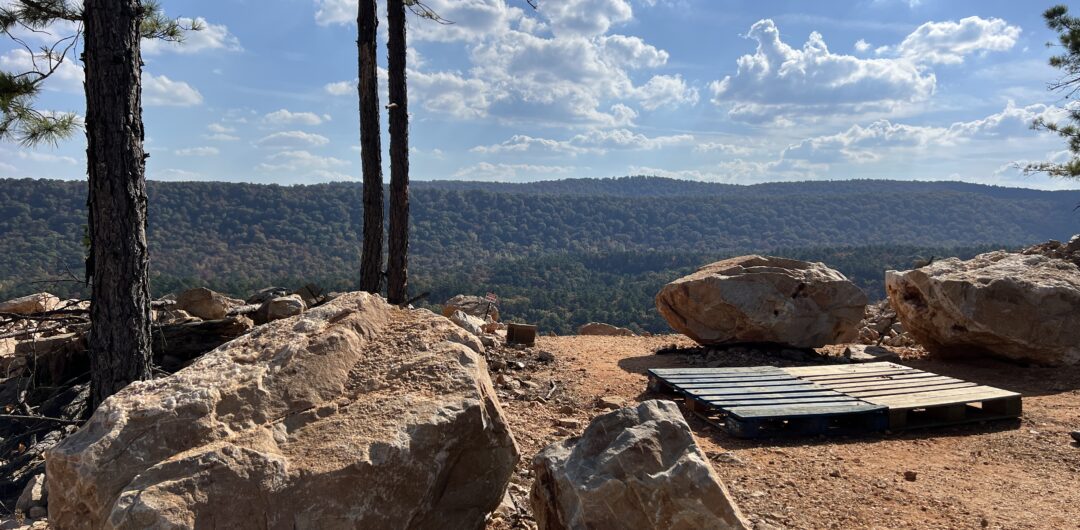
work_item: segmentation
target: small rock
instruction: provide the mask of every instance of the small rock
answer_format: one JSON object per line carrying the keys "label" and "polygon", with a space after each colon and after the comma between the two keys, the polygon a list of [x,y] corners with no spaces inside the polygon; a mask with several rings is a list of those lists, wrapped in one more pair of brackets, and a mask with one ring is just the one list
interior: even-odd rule
{"label": "small rock", "polygon": [[829,476],[835,478],[840,478],[842,475],[840,471],[838,470],[834,470],[830,472]]}
{"label": "small rock", "polygon": [[910,471],[904,471],[904,479],[910,482],[913,482],[917,480],[918,476],[917,472],[908,470]]}
{"label": "small rock", "polygon": [[550,363],[555,361],[555,356],[551,352],[545,351],[540,351],[538,354],[537,359],[539,362],[546,363]]}
{"label": "small rock", "polygon": [[1071,432],[1071,436],[1074,441],[1079,444],[1080,444],[1080,430],[1076,430]]}
{"label": "small rock", "polygon": [[621,398],[609,396],[598,398],[598,402],[597,406],[602,409],[609,410],[616,410],[623,407],[624,403]]}
{"label": "small rock", "polygon": [[746,463],[734,453],[730,451],[724,452],[715,452],[708,454],[709,458],[714,461],[720,463],[731,465],[742,466]]}
{"label": "small rock", "polygon": [[581,426],[581,421],[577,419],[573,418],[560,418],[555,421],[557,426],[572,430],[578,430]]}

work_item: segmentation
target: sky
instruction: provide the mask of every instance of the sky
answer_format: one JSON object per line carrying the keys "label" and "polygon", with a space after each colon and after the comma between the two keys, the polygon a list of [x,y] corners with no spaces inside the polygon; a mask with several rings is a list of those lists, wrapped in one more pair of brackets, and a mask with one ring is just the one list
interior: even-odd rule
{"label": "sky", "polygon": [[[540,0],[536,11],[523,0],[426,0],[426,4],[453,24],[444,25],[411,16],[408,23],[411,178],[522,182],[566,178],[647,175],[729,183],[874,178],[959,181],[1049,189],[1076,188],[1076,182],[1024,175],[1017,168],[1028,162],[1067,159],[1063,140],[1029,128],[1033,118],[1060,119],[1068,100],[1046,88],[1061,73],[1047,65],[1053,33],[1046,29],[1040,13],[1057,2],[976,0],[859,0],[818,2],[787,0]],[[163,0],[167,15],[199,20],[204,28],[180,44],[144,41],[143,99],[149,179],[303,184],[360,179],[355,0]],[[85,136],[80,133],[58,145],[30,149],[0,142],[0,177],[85,179]],[[74,58],[46,83],[39,108],[84,113],[81,64]],[[0,68],[12,72],[26,66],[29,55],[6,36],[0,36]],[[379,56],[384,68],[386,21],[380,23]],[[31,44],[45,41],[49,35],[18,33]],[[70,33],[71,26],[56,26],[53,35]],[[385,112],[383,162],[388,162]]]}

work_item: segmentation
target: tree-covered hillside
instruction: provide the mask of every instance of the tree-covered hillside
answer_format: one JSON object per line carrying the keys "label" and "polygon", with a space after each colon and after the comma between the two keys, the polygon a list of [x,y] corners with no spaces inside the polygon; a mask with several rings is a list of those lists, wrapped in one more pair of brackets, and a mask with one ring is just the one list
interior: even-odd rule
{"label": "tree-covered hillside", "polygon": [[[431,289],[435,302],[458,292],[496,292],[504,299],[505,315],[531,321],[561,333],[593,319],[659,332],[663,327],[650,300],[662,283],[718,257],[757,252],[824,261],[851,276],[873,296],[880,296],[883,270],[906,267],[917,257],[970,254],[996,246],[1014,246],[1069,236],[1080,228],[1075,192],[1047,192],[951,183],[876,181],[817,182],[739,186],[638,177],[621,179],[574,180],[527,184],[452,182],[415,183],[413,192],[412,275],[415,292]],[[354,182],[292,187],[248,184],[150,182],[150,223],[152,283],[156,296],[191,285],[208,285],[227,292],[242,293],[272,284],[294,285],[311,281],[338,290],[354,287],[358,269],[362,212],[360,186]],[[35,280],[82,275],[86,188],[83,182],[0,179],[0,299],[43,289]],[[86,294],[76,282],[48,285],[59,294]]]}

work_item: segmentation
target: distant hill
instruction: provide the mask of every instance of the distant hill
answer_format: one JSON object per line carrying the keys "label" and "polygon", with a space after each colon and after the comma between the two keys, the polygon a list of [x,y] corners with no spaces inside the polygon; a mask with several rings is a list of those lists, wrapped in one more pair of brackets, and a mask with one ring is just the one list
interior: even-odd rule
{"label": "distant hill", "polygon": [[[651,297],[663,283],[717,257],[756,252],[820,259],[848,274],[873,296],[880,296],[883,269],[906,267],[919,256],[968,254],[1000,246],[1017,246],[1080,233],[1080,217],[1074,210],[1080,191],[1051,192],[950,182],[852,181],[782,183],[741,186],[645,177],[582,179],[519,184],[464,182],[413,182],[412,275],[414,290],[432,289],[436,301],[457,291],[484,292],[496,290],[508,306],[505,315],[531,319],[563,333],[586,320],[601,320],[657,331],[664,327],[652,308]],[[360,184],[344,183],[297,186],[191,182],[150,182],[150,251],[154,292],[159,295],[189,285],[206,285],[239,294],[268,285],[314,281],[334,290],[352,288],[358,265],[362,217]],[[85,182],[0,179],[0,299],[43,289],[30,281],[82,273]],[[47,287],[61,293],[85,293],[77,283],[67,281]]]}

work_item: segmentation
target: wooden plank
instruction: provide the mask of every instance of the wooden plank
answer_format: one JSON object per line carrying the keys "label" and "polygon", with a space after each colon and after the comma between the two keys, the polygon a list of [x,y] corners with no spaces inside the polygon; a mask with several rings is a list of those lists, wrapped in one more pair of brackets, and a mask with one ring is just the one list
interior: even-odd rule
{"label": "wooden plank", "polygon": [[665,377],[664,379],[672,384],[714,383],[738,383],[755,382],[778,381],[786,381],[799,382],[802,380],[786,375],[754,377],[734,378],[701,376],[677,378],[673,377]]}
{"label": "wooden plank", "polygon": [[844,393],[864,399],[879,398],[890,396],[910,396],[916,400],[918,396],[936,392],[958,390],[970,390],[979,387],[976,383],[967,382],[951,383],[907,389],[874,389],[858,391],[848,391]]}
{"label": "wooden plank", "polygon": [[788,381],[766,382],[730,383],[722,383],[718,384],[712,383],[700,383],[678,384],[677,386],[683,390],[713,388],[737,389],[746,388],[774,388],[778,389],[782,388],[815,389],[823,389],[825,388],[812,383],[795,380]]}
{"label": "wooden plank", "polygon": [[859,374],[841,374],[826,376],[814,376],[798,377],[800,379],[824,383],[842,383],[848,381],[853,381],[870,380],[878,378],[907,378],[930,377],[938,375],[916,370],[891,370],[893,371],[870,372]]}
{"label": "wooden plank", "polygon": [[738,374],[739,373],[756,373],[766,371],[783,371],[781,368],[769,366],[763,366],[759,367],[730,367],[708,368],[678,368],[670,369],[656,368],[648,370],[656,375],[663,376],[689,374],[705,374],[728,373]]}
{"label": "wooden plank", "polygon": [[708,386],[700,387],[693,387],[681,386],[682,391],[688,393],[694,390],[709,390],[711,395],[736,395],[772,393],[786,393],[797,392],[818,391],[827,390],[820,387],[809,385],[774,385],[770,386],[734,386],[712,387]]}
{"label": "wooden plank", "polygon": [[851,392],[866,391],[886,389],[901,389],[905,388],[916,389],[923,387],[947,384],[966,383],[966,381],[942,376],[933,376],[929,377],[910,379],[890,379],[856,383],[832,384],[822,384],[821,386],[843,392]]}
{"label": "wooden plank", "polygon": [[977,386],[950,390],[942,390],[917,394],[904,394],[888,396],[868,397],[861,397],[865,401],[898,409],[922,408],[947,404],[970,403],[1002,398],[1020,397],[1018,394],[996,388]]}
{"label": "wooden plank", "polygon": [[855,398],[839,395],[835,396],[808,398],[771,399],[761,400],[708,400],[709,404],[716,407],[759,406],[791,405],[804,404],[843,403],[863,403],[862,401]]}
{"label": "wooden plank", "polygon": [[719,389],[715,390],[709,389],[702,389],[698,390],[689,390],[685,393],[701,399],[741,398],[752,399],[788,399],[800,397],[807,398],[824,397],[843,396],[844,394],[823,389],[819,389],[803,392],[773,393],[744,393],[738,392],[734,393]]}
{"label": "wooden plank", "polygon": [[869,405],[865,403],[858,403],[854,404],[842,403],[807,405],[750,406],[729,408],[727,412],[741,419],[771,417],[777,418],[819,415],[835,415],[868,412],[878,410],[884,410],[884,407]]}
{"label": "wooden plank", "polygon": [[823,375],[846,374],[878,371],[899,370],[906,369],[911,370],[912,368],[888,362],[847,364],[816,366],[792,367],[782,368],[786,372],[799,377]]}

